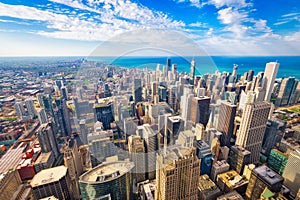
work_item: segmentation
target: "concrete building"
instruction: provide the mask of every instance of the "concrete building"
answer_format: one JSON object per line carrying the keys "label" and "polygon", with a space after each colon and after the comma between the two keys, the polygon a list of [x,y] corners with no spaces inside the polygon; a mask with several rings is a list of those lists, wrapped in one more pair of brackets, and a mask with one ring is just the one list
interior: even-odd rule
{"label": "concrete building", "polygon": [[193,147],[194,145],[195,138],[195,134],[190,130],[187,130],[180,132],[179,135],[177,142],[177,143],[182,145],[186,147]]}
{"label": "concrete building", "polygon": [[39,141],[41,149],[43,153],[51,152],[52,150],[54,158],[57,159],[59,155],[60,151],[59,153],[58,145],[57,143],[55,134],[52,128],[53,124],[48,123],[46,124],[42,124],[38,130],[37,133],[37,137]]}
{"label": "concrete building", "polygon": [[39,199],[47,197],[52,195],[57,198],[61,200],[66,200],[73,199],[71,195],[69,186],[70,182],[69,176],[67,172],[67,167],[63,166],[59,166],[57,167],[51,168],[43,170],[36,174],[30,183],[31,186],[34,199]]}
{"label": "concrete building", "polygon": [[297,196],[296,195],[300,187],[300,148],[296,149],[298,150],[292,151],[289,155],[289,157],[282,175],[284,178],[284,185],[285,185],[290,189],[293,196]]}
{"label": "concrete building", "polygon": [[219,113],[219,117],[217,129],[218,131],[222,132],[221,141],[221,146],[230,146],[230,141],[233,135],[234,125],[234,121],[236,113],[237,107],[237,106],[228,102],[222,100]]}
{"label": "concrete building", "polygon": [[123,161],[117,161],[115,162],[109,162],[101,164],[89,171],[80,176],[79,181],[80,188],[82,200],[97,199],[125,200],[129,200],[132,199],[132,177],[131,173],[135,163]]}
{"label": "concrete building", "polygon": [[110,123],[112,123],[114,119],[113,116],[113,106],[112,102],[102,102],[98,104],[95,104],[94,109],[95,115],[95,119],[103,124],[104,130],[110,129],[111,127]]}
{"label": "concrete building", "polygon": [[266,187],[273,192],[280,192],[283,182],[283,178],[265,165],[262,165],[253,169],[251,175],[248,186],[246,192],[246,199],[256,200],[260,198],[261,195]]}
{"label": "concrete building", "polygon": [[176,140],[178,139],[179,133],[179,132],[184,130],[184,123],[181,117],[179,116],[171,116],[167,118],[167,144],[174,145]]}
{"label": "concrete building", "polygon": [[200,171],[200,175],[201,175],[205,174],[210,175],[211,171],[212,162],[213,156],[210,148],[208,144],[201,140],[197,140],[196,147],[196,153],[197,157],[201,160]]}
{"label": "concrete building", "polygon": [[217,177],[217,175],[225,172],[229,170],[230,168],[229,164],[224,160],[220,161],[215,161],[217,162],[213,164],[212,167],[210,177],[213,181],[215,181]]}
{"label": "concrete building", "polygon": [[242,146],[246,149],[251,152],[250,158],[250,162],[253,163],[258,162],[260,159],[260,155],[262,143],[263,139],[270,110],[270,104],[266,102],[256,102],[254,103],[246,104],[245,109],[242,116],[241,122],[236,141],[236,145]]}
{"label": "concrete building", "polygon": [[146,152],[144,142],[144,141],[141,137],[136,135],[133,135],[128,137],[128,149],[130,156],[131,161],[136,165],[132,171],[134,174],[134,179],[135,179],[134,183],[138,183],[146,180]]}
{"label": "concrete building", "polygon": [[222,194],[220,190],[216,185],[209,177],[209,176],[205,174],[199,177],[198,192],[198,199],[205,200],[214,200],[219,196]]}
{"label": "concrete building", "polygon": [[40,123],[41,124],[48,123],[48,117],[44,109],[42,109],[37,112],[38,119]]}
{"label": "concrete building", "polygon": [[198,184],[200,172],[200,161],[197,157],[195,153],[196,153],[194,148],[189,148],[176,145],[169,148],[157,156],[156,184],[155,199],[158,200],[172,200],[176,199],[187,200],[194,200],[198,199]]}
{"label": "concrete building", "polygon": [[277,96],[275,103],[276,106],[284,106],[289,105],[294,103],[294,97],[296,92],[297,86],[299,81],[293,77],[287,77],[289,78],[284,78],[281,83],[278,95]]}
{"label": "concrete building", "polygon": [[232,146],[230,149],[228,160],[228,162],[230,166],[230,168],[236,171],[237,171],[238,174],[242,174],[244,169],[244,166],[250,164],[250,158],[251,152],[240,146],[234,145],[236,146]]}
{"label": "concrete building", "polygon": [[31,118],[34,118],[37,114],[35,108],[34,103],[32,99],[26,99],[25,101],[25,105],[28,113]]}
{"label": "concrete building", "polygon": [[266,63],[266,65],[263,80],[263,85],[266,90],[266,95],[264,100],[268,102],[271,100],[271,96],[273,91],[274,85],[275,80],[277,75],[280,64],[277,62],[268,62],[270,63]]}
{"label": "concrete building", "polygon": [[282,175],[283,171],[285,168],[286,164],[288,160],[288,154],[280,152],[280,151],[276,149],[272,149],[268,159],[268,166],[273,170],[279,174]]}
{"label": "concrete building", "polygon": [[41,153],[37,159],[34,164],[34,168],[36,173],[40,172],[41,170],[51,168],[53,166],[55,159],[54,160],[54,155],[52,151],[45,153]]}
{"label": "concrete building", "polygon": [[190,116],[191,121],[194,125],[198,123],[200,123],[204,125],[205,128],[209,120],[210,113],[209,109],[210,103],[210,97],[205,96],[203,97],[193,97],[192,99]]}
{"label": "concrete building", "polygon": [[21,185],[22,181],[17,170],[11,170],[0,174],[0,199],[8,199],[14,196],[14,195],[18,189],[19,186]]}
{"label": "concrete building", "polygon": [[70,186],[72,189],[72,193],[71,195],[76,199],[80,199],[80,195],[78,181],[79,177],[83,172],[83,167],[81,163],[81,160],[79,152],[77,145],[76,140],[72,139],[69,139],[65,144],[63,149],[64,157],[64,165],[68,168],[68,172],[70,179]]}

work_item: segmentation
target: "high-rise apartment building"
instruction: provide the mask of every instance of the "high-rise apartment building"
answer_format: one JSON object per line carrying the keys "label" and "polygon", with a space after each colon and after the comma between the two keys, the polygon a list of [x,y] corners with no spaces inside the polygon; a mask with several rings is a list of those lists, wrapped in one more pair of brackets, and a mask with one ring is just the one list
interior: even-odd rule
{"label": "high-rise apartment building", "polygon": [[271,96],[273,91],[274,84],[278,71],[280,64],[277,62],[270,62],[266,64],[264,75],[263,80],[264,78],[263,85],[266,90],[266,95],[264,100],[266,101],[270,101],[271,100]]}
{"label": "high-rise apartment building", "polygon": [[254,102],[256,103],[252,103],[246,104],[245,109],[243,113],[239,130],[237,136],[236,145],[242,146],[246,149],[251,152],[250,158],[250,162],[253,163],[258,162],[260,158],[260,153],[263,139],[269,114],[270,108],[271,107],[269,103],[265,102]]}
{"label": "high-rise apartment building", "polygon": [[173,146],[168,148],[167,151],[161,153],[157,158],[156,183],[155,200],[172,200],[176,199],[187,200],[194,200],[198,199],[198,184],[200,172],[200,161],[197,157],[195,153],[195,148],[190,148],[184,147],[177,145],[179,146]]}
{"label": "high-rise apartment building", "polygon": [[44,109],[42,109],[37,112],[38,119],[40,123],[41,124],[48,123],[48,117]]}
{"label": "high-rise apartment building", "polygon": [[221,104],[219,113],[219,117],[217,129],[218,131],[222,132],[221,141],[220,141],[222,146],[230,146],[230,141],[232,137],[234,128],[234,121],[236,113],[237,107],[237,106],[225,101],[222,101]]}
{"label": "high-rise apartment building", "polygon": [[36,112],[33,100],[31,99],[26,99],[25,101],[25,105],[27,109],[27,111],[30,117],[33,118],[35,117],[37,113]]}

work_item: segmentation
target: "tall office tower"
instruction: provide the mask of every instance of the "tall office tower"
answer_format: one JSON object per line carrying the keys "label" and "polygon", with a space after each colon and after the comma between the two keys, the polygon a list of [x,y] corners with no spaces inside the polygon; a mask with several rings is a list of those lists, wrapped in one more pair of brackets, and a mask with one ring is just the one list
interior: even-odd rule
{"label": "tall office tower", "polygon": [[186,147],[194,147],[195,137],[194,133],[192,132],[194,131],[189,130],[185,130],[180,132],[178,137],[177,144],[179,144]]}
{"label": "tall office tower", "polygon": [[287,77],[289,78],[285,78],[282,80],[278,95],[277,96],[275,104],[277,106],[284,106],[292,104],[294,99],[295,94],[298,83],[298,80],[293,77]]}
{"label": "tall office tower", "polygon": [[195,77],[195,71],[196,63],[194,59],[191,61],[190,72],[190,84],[192,85],[196,84],[194,83]]}
{"label": "tall office tower", "polygon": [[17,113],[19,119],[23,119],[25,115],[25,111],[23,106],[21,102],[17,102],[17,104],[16,102],[14,106],[16,110],[16,114]]}
{"label": "tall office tower", "polygon": [[43,94],[42,93],[38,93],[36,96],[36,98],[41,108],[43,107]]}
{"label": "tall office tower", "polygon": [[141,79],[139,79],[135,78],[133,84],[132,93],[133,91],[133,98],[135,102],[135,103],[142,102],[142,88]]}
{"label": "tall office tower", "polygon": [[194,125],[197,123],[200,123],[204,125],[205,128],[207,124],[209,119],[210,113],[209,109],[210,103],[210,97],[204,96],[206,97],[193,97],[192,99],[190,117],[191,115],[191,120]]}
{"label": "tall office tower", "polygon": [[215,161],[217,162],[213,164],[211,170],[210,178],[214,181],[216,180],[218,174],[224,173],[225,172],[229,170],[230,168],[229,164],[225,161],[227,160],[224,160],[220,161]]}
{"label": "tall office tower", "polygon": [[156,200],[171,200],[175,199],[188,200],[194,200],[198,199],[198,184],[200,172],[200,161],[195,154],[195,149],[193,148],[181,147],[183,146],[175,146],[169,147],[167,151],[157,156],[156,186],[155,197]]}
{"label": "tall office tower", "polygon": [[256,87],[254,91],[255,93],[255,97],[256,95],[255,101],[264,101],[264,99],[266,92],[265,94],[265,89],[262,87]]}
{"label": "tall office tower", "polygon": [[222,132],[221,141],[221,146],[230,146],[230,141],[233,135],[234,123],[234,121],[236,113],[237,106],[228,102],[222,100],[220,108],[218,124],[217,129],[218,131]]}
{"label": "tall office tower", "polygon": [[110,97],[111,95],[111,94],[108,83],[105,83],[104,86],[104,97]]}
{"label": "tall office tower", "polygon": [[268,161],[268,165],[271,169],[275,171],[279,174],[282,175],[284,169],[288,160],[288,154],[281,152],[280,151],[276,149],[272,149],[269,156]]}
{"label": "tall office tower", "polygon": [[205,174],[199,177],[198,191],[199,195],[198,194],[198,199],[205,200],[210,200],[215,199],[222,194],[220,190],[216,185],[209,177],[209,176]]}
{"label": "tall office tower", "polygon": [[264,136],[262,146],[262,153],[268,157],[272,149],[277,146],[281,141],[284,135],[286,126],[286,122],[280,119],[276,118],[272,118],[268,120],[267,125]]}
{"label": "tall office tower", "polygon": [[232,146],[230,149],[228,160],[228,162],[230,166],[230,168],[235,170],[235,171],[241,175],[242,174],[244,170],[244,166],[250,164],[250,154],[252,153],[242,147],[238,146],[234,145],[236,146]]}
{"label": "tall office tower", "polygon": [[245,107],[247,103],[252,103],[254,102],[256,97],[256,93],[252,91],[248,91],[247,95],[244,91],[242,91],[240,96],[239,105],[238,109],[242,111],[244,111]]}
{"label": "tall office tower", "polygon": [[236,64],[234,64],[233,71],[231,77],[232,77],[232,81],[229,82],[235,83],[237,80],[237,73],[238,65]]}
{"label": "tall office tower", "polygon": [[180,116],[171,116],[167,118],[167,134],[166,132],[167,140],[167,144],[175,144],[175,141],[178,139],[179,133],[180,132],[184,130],[184,122]]}
{"label": "tall office tower", "polygon": [[158,90],[159,102],[166,102],[167,92],[166,88],[163,86],[158,86]]}
{"label": "tall office tower", "polygon": [[280,192],[282,185],[283,182],[283,178],[265,165],[262,165],[252,170],[251,176],[250,177],[248,186],[246,192],[246,199],[249,200],[255,200],[260,199],[260,197],[266,187],[273,192]]}
{"label": "tall office tower", "polygon": [[95,104],[94,109],[96,121],[98,121],[102,123],[104,128],[104,130],[110,129],[111,127],[110,123],[114,121],[113,114],[113,105],[110,101],[109,103],[105,103]]}
{"label": "tall office tower", "polygon": [[32,190],[32,192],[34,199],[41,199],[46,197],[53,196],[61,200],[67,200],[72,199],[72,195],[71,194],[69,185],[70,183],[70,178],[68,173],[67,172],[67,167],[63,166],[59,166],[53,168],[45,169],[36,174],[30,183]]}
{"label": "tall office tower", "polygon": [[170,72],[171,64],[171,60],[168,58],[167,57],[166,64],[164,70],[164,76],[167,77],[168,75],[169,70]]}
{"label": "tall office tower", "polygon": [[136,165],[132,171],[132,172],[134,175],[134,179],[135,179],[134,183],[138,183],[146,180],[146,158],[144,141],[140,136],[134,135],[132,135],[128,137],[128,149],[130,156],[131,161]]}
{"label": "tall office tower", "polygon": [[189,120],[190,122],[190,115],[191,109],[192,99],[194,95],[192,93],[192,89],[189,87],[184,87],[183,92],[183,96],[182,94],[180,103],[181,114],[182,118],[185,122],[186,124]]}
{"label": "tall office tower", "polygon": [[158,148],[159,150],[158,139],[158,132],[155,132],[151,127],[149,124],[145,124],[142,126],[138,126],[137,134],[138,132],[138,134],[144,141],[146,156],[146,166],[147,174],[146,179],[147,177],[150,181],[151,180],[155,179],[156,161],[156,155]]}
{"label": "tall office tower", "polygon": [[106,157],[109,157],[117,155],[117,148],[115,144],[113,142],[113,138],[108,135],[106,131],[101,132],[97,133],[92,133],[88,134],[88,140],[90,153],[92,165],[94,167],[98,165],[100,163],[104,161]]}
{"label": "tall office tower", "polygon": [[196,153],[197,157],[201,160],[200,171],[200,175],[201,175],[205,174],[210,175],[212,163],[212,160],[213,156],[210,148],[208,144],[201,140],[197,140],[196,147]]}
{"label": "tall office tower", "polygon": [[40,124],[48,123],[48,118],[46,113],[44,109],[42,109],[38,111],[37,114]]}
{"label": "tall office tower", "polygon": [[300,148],[299,148],[296,150],[291,152],[289,155],[288,162],[287,160],[286,166],[283,172],[284,181],[284,185],[288,187],[291,190],[292,196],[296,196],[297,193],[300,187]]}
{"label": "tall office tower", "polygon": [[83,167],[81,163],[81,160],[79,152],[77,145],[76,140],[72,139],[69,139],[65,144],[63,149],[64,157],[64,164],[68,169],[68,173],[70,177],[70,188],[72,188],[72,193],[71,195],[76,199],[80,199],[80,195],[78,181],[79,177],[83,172]]}
{"label": "tall office tower", "polygon": [[263,139],[269,114],[270,109],[271,105],[267,102],[256,102],[254,103],[246,104],[245,109],[243,113],[241,121],[240,128],[237,135],[236,144],[237,145],[244,147],[246,149],[251,152],[250,158],[250,162],[253,163],[258,162],[260,159],[260,153]]}
{"label": "tall office tower", "polygon": [[277,62],[270,62],[266,64],[263,81],[263,86],[265,87],[266,91],[266,95],[264,100],[269,102],[270,101],[273,89],[275,80],[277,75],[280,64]]}
{"label": "tall office tower", "polygon": [[63,88],[62,86],[60,90],[62,98],[64,98],[67,102],[68,98],[68,91],[67,87],[63,86]]}
{"label": "tall office tower", "polygon": [[173,78],[176,82],[178,79],[177,66],[176,64],[172,64],[172,72]]}
{"label": "tall office tower", "polygon": [[152,98],[154,98],[154,95],[157,95],[157,89],[158,87],[157,82],[151,82],[151,88],[152,94]]}
{"label": "tall office tower", "polygon": [[59,150],[55,135],[55,133],[53,130],[52,125],[54,124],[46,123],[45,124],[41,124],[41,125],[37,132],[37,137],[39,141],[42,152],[45,153],[52,151],[54,155],[55,159],[58,158],[59,154]]}
{"label": "tall office tower", "polygon": [[170,107],[175,111],[173,112],[177,112],[178,109],[176,108],[178,107],[177,104],[177,87],[175,85],[171,85],[169,88],[168,93],[168,103]]}
{"label": "tall office tower", "polygon": [[27,109],[28,113],[31,118],[35,117],[36,115],[37,114],[35,109],[33,100],[29,99],[26,99],[25,101],[25,105]]}
{"label": "tall office tower", "polygon": [[249,70],[248,72],[247,81],[252,81],[253,80],[254,72],[253,70]]}
{"label": "tall office tower", "polygon": [[63,80],[57,80],[56,79],[55,84],[58,88],[60,91],[61,87],[65,86],[64,85],[62,81]]}
{"label": "tall office tower", "polygon": [[56,119],[55,121],[57,122],[58,128],[59,133],[63,136],[67,136],[71,135],[71,123],[68,109],[66,104],[66,100],[62,98],[59,98],[55,100],[55,104],[56,106],[55,110],[55,114],[54,118]]}
{"label": "tall office tower", "polygon": [[88,132],[88,127],[86,125],[86,121],[87,120],[83,119],[79,121],[80,137],[81,141],[84,145],[88,144],[87,137],[89,130]]}
{"label": "tall office tower", "polygon": [[79,181],[82,200],[97,199],[125,200],[129,200],[133,198],[132,188],[132,170],[134,167],[134,162],[119,161],[114,162],[106,162],[94,168],[80,176]]}

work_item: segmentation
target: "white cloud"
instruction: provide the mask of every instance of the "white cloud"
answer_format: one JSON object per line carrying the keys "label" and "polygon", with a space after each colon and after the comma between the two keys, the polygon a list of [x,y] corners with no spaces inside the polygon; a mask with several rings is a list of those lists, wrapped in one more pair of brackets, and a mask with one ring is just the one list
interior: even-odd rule
{"label": "white cloud", "polygon": [[228,7],[232,7],[241,8],[246,7],[250,5],[250,3],[246,3],[246,1],[244,0],[209,0],[208,3],[209,4],[213,4],[216,8],[220,8],[224,6]]}
{"label": "white cloud", "polygon": [[218,11],[218,19],[222,22],[220,23],[227,24],[236,24],[242,22],[240,21],[246,18],[246,14],[244,13],[242,13],[235,9],[231,7],[227,7],[229,8],[225,8]]}

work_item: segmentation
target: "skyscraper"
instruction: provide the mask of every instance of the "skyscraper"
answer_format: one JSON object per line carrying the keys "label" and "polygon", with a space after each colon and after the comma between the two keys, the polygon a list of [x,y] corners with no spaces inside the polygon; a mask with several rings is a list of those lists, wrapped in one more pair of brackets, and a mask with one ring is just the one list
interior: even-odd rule
{"label": "skyscraper", "polygon": [[137,103],[142,101],[142,90],[141,79],[139,79],[135,78],[133,84],[132,93],[133,91],[133,98],[136,104]]}
{"label": "skyscraper", "polygon": [[144,141],[140,136],[134,135],[132,135],[128,137],[128,150],[130,154],[130,158],[133,163],[134,161],[135,166],[133,170],[135,180],[134,183],[138,183],[146,180],[146,157]]}
{"label": "skyscraper", "polygon": [[82,200],[96,199],[127,200],[132,199],[132,176],[131,172],[135,164],[131,162],[121,161],[117,161],[115,162],[106,162],[96,167],[80,176],[79,181],[80,188]]}
{"label": "skyscraper", "polygon": [[218,131],[222,132],[221,141],[220,141],[222,146],[230,146],[230,140],[233,134],[234,126],[234,121],[236,113],[237,106],[225,101],[222,101],[221,104],[219,113],[219,117],[217,129]]}
{"label": "skyscraper", "polygon": [[289,157],[284,170],[283,173],[284,181],[284,185],[285,185],[290,189],[293,196],[297,196],[296,195],[300,187],[300,148],[296,149],[298,150],[292,151],[289,155]]}
{"label": "skyscraper", "polygon": [[260,158],[260,153],[263,139],[270,109],[270,104],[266,102],[257,102],[253,103],[250,103],[246,104],[245,109],[243,113],[239,130],[237,134],[236,146],[237,145],[241,146],[251,152],[250,158],[250,162],[253,163],[258,162]]}
{"label": "skyscraper", "polygon": [[48,118],[46,113],[44,109],[42,109],[38,111],[37,114],[40,124],[48,123]]}
{"label": "skyscraper", "polygon": [[15,106],[16,112],[17,114],[19,119],[23,119],[25,115],[25,112],[24,107],[21,102],[16,102],[14,108]]}
{"label": "skyscraper", "polygon": [[295,94],[298,83],[298,80],[293,77],[287,77],[289,78],[284,78],[281,83],[279,91],[275,104],[277,106],[284,106],[292,104],[294,99]]}
{"label": "skyscraper", "polygon": [[250,152],[242,147],[234,145],[230,149],[228,160],[228,162],[230,166],[230,168],[235,170],[237,173],[242,174],[244,169],[244,166],[250,164],[250,158],[251,152]]}
{"label": "skyscraper", "polygon": [[194,200],[198,199],[198,184],[200,172],[200,161],[196,156],[194,148],[190,148],[179,146],[173,146],[169,147],[167,151],[158,155],[157,159],[156,182],[155,200],[172,200],[176,199],[187,200]]}
{"label": "skyscraper", "polygon": [[190,116],[191,116],[191,120],[193,124],[200,123],[204,125],[205,128],[207,124],[209,119],[210,113],[209,109],[210,103],[210,97],[204,96],[206,97],[193,97],[192,100]]}
{"label": "skyscraper", "polygon": [[196,153],[197,157],[201,160],[200,171],[200,175],[201,175],[205,174],[210,175],[212,163],[213,156],[210,148],[208,144],[201,140],[198,140],[196,146]]}
{"label": "skyscraper", "polygon": [[64,153],[64,165],[68,168],[68,172],[70,177],[70,186],[72,189],[72,196],[76,199],[80,199],[80,195],[78,181],[79,176],[83,173],[83,165],[82,167],[79,151],[77,145],[76,140],[72,139],[70,139],[65,143],[63,151]]}
{"label": "skyscraper", "polygon": [[41,148],[42,152],[45,153],[52,151],[54,155],[55,159],[58,158],[59,154],[59,151],[56,139],[55,134],[52,127],[53,124],[47,123],[43,124],[42,124],[37,132],[37,137],[39,141]]}
{"label": "skyscraper", "polygon": [[270,62],[266,64],[263,81],[263,86],[265,87],[266,91],[266,95],[264,100],[266,101],[270,101],[272,92],[273,92],[274,83],[277,75],[280,64],[277,62]]}
{"label": "skyscraper", "polygon": [[190,72],[190,84],[192,85],[196,84],[194,83],[195,77],[195,69],[196,63],[194,59],[191,61]]}
{"label": "skyscraper", "polygon": [[36,174],[30,183],[31,186],[34,199],[41,199],[52,195],[57,198],[61,200],[67,200],[72,199],[69,186],[70,182],[69,176],[67,172],[67,167],[63,166],[59,166],[53,168],[45,169]]}
{"label": "skyscraper", "polygon": [[165,70],[164,68],[164,73],[165,77],[168,77],[168,72],[170,71],[171,65],[171,60],[168,58],[167,57],[166,63]]}
{"label": "skyscraper", "polygon": [[110,123],[113,122],[114,118],[113,117],[113,106],[111,102],[105,103],[104,101],[103,103],[97,104],[96,103],[94,107],[95,111],[95,115],[96,121],[102,122],[104,129],[106,130],[111,128]]}
{"label": "skyscraper", "polygon": [[34,105],[34,103],[32,99],[26,99],[25,101],[25,105],[27,109],[27,111],[30,117],[32,118],[36,116],[36,111]]}

